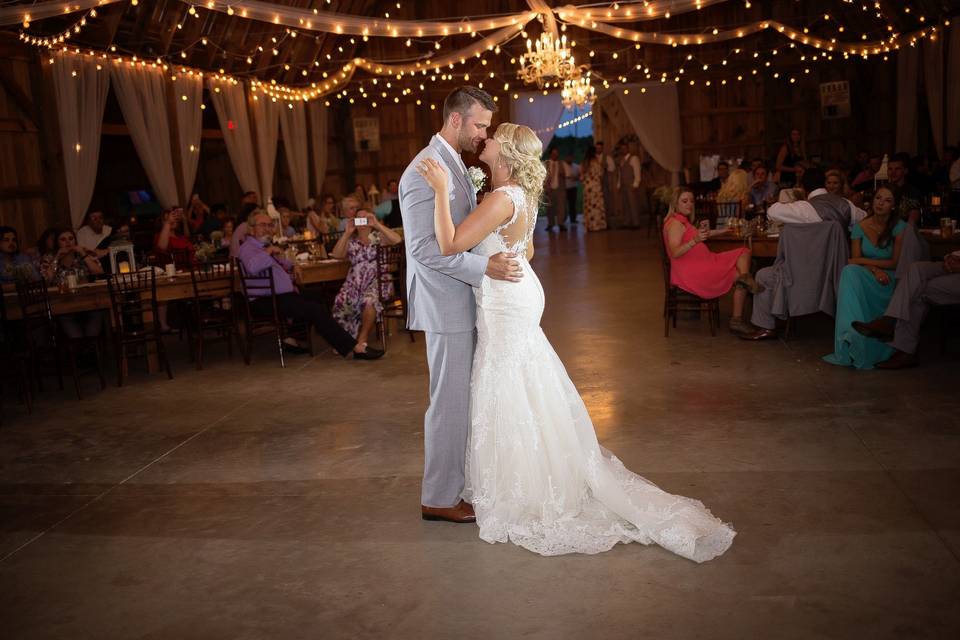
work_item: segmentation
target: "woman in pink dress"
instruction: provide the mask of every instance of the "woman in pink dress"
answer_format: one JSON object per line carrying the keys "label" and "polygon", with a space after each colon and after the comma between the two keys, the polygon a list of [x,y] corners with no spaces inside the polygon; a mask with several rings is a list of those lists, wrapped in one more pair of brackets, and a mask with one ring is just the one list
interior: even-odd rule
{"label": "woman in pink dress", "polygon": [[709,235],[707,229],[698,229],[689,221],[694,215],[694,193],[688,189],[680,188],[674,194],[667,217],[664,222],[663,237],[671,263],[671,284],[685,291],[706,299],[719,298],[736,285],[733,300],[733,315],[729,324],[731,332],[747,334],[752,333],[753,327],[742,318],[747,292],[758,293],[762,290],[749,271],[751,258],[750,249],[745,247],[720,253],[711,252],[705,245]]}

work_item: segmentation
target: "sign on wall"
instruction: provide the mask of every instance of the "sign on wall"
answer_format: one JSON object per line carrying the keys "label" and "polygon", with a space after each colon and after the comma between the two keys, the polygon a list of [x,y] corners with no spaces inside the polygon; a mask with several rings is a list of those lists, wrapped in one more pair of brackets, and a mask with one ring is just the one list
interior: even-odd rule
{"label": "sign on wall", "polygon": [[833,119],[849,117],[851,112],[850,99],[850,90],[848,81],[835,81],[837,82],[820,83],[821,114],[823,119]]}
{"label": "sign on wall", "polygon": [[380,139],[379,118],[359,117],[353,119],[355,149],[358,151],[380,151]]}

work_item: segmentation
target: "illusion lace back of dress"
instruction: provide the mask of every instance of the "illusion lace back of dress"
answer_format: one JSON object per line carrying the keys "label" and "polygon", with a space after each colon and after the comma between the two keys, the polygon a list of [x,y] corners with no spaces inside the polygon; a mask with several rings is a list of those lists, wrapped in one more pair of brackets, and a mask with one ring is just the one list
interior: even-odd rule
{"label": "illusion lace back of dress", "polygon": [[483,252],[515,251],[524,275],[518,283],[484,279],[475,290],[477,305],[477,342],[471,382],[471,432],[468,446],[464,498],[473,503],[482,540],[490,542],[512,542],[542,555],[604,552],[620,542],[654,543],[698,563],[720,555],[731,545],[735,532],[696,500],[670,494],[629,470],[599,443],[585,405],[539,325],[545,302],[543,290],[525,255],[536,219],[536,210],[527,203],[523,190],[517,187],[503,187],[516,206],[512,218],[484,240]]}
{"label": "illusion lace back of dress", "polygon": [[525,191],[517,185],[505,185],[494,190],[494,193],[499,192],[505,193],[510,199],[513,204],[514,211],[510,219],[497,227],[480,245],[480,253],[491,254],[503,251],[515,253],[519,255],[525,255],[532,239],[536,221],[537,209],[528,202]]}

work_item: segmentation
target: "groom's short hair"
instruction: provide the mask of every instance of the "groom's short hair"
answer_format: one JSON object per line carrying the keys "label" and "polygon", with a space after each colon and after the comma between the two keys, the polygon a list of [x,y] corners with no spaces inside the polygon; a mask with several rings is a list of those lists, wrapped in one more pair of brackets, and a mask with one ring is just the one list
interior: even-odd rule
{"label": "groom's short hair", "polygon": [[492,112],[497,112],[498,108],[497,104],[489,94],[481,89],[471,86],[461,86],[450,92],[445,99],[443,109],[443,119],[445,124],[452,113],[456,112],[465,115],[474,104],[480,104],[483,108]]}

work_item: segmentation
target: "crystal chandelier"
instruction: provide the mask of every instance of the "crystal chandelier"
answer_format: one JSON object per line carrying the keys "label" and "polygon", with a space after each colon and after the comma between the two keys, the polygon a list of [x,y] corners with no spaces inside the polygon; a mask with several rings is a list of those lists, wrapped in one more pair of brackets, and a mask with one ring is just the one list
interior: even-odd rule
{"label": "crystal chandelier", "polygon": [[581,107],[585,105],[592,105],[596,99],[595,90],[591,83],[591,71],[586,72],[578,77],[566,79],[563,83],[561,94],[563,106],[567,109],[573,108],[574,106]]}
{"label": "crystal chandelier", "polygon": [[576,65],[574,58],[567,45],[567,40],[565,35],[558,39],[554,39],[549,33],[543,32],[535,43],[527,39],[527,53],[519,55],[519,68],[517,75],[524,83],[537,85],[542,88],[548,83],[546,79],[553,78],[558,86],[564,81],[581,76],[581,68]]}

